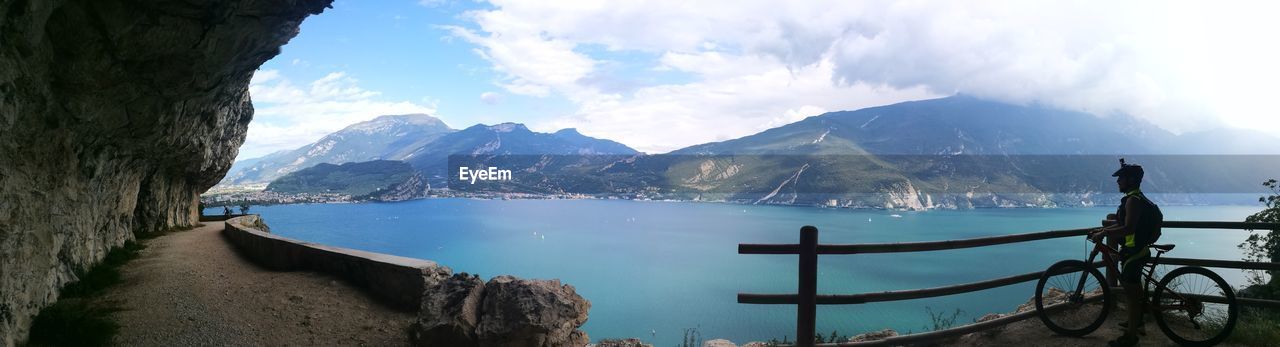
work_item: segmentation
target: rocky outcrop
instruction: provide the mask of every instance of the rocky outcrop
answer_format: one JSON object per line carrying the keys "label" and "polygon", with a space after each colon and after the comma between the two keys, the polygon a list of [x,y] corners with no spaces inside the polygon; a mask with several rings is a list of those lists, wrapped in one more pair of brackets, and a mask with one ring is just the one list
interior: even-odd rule
{"label": "rocky outcrop", "polygon": [[884,330],[866,333],[857,335],[850,338],[848,342],[854,342],[875,341],[897,336],[900,335],[895,330],[891,329],[884,329]]}
{"label": "rocky outcrop", "polygon": [[480,322],[481,312],[480,304],[484,296],[485,283],[477,276],[459,272],[444,281],[436,288],[427,290],[423,297],[421,309],[417,321],[411,330],[411,339],[417,346],[473,346],[478,344],[475,331]]}
{"label": "rocky outcrop", "polygon": [[577,294],[572,286],[562,284],[557,280],[526,280],[504,275],[496,277],[485,283],[476,276],[461,273],[441,282],[439,286],[426,288],[418,318],[410,332],[411,339],[418,346],[548,346],[585,346],[589,340],[586,333],[577,329],[586,321],[590,303]]}
{"label": "rocky outcrop", "polygon": [[922,200],[923,194],[917,191],[909,180],[904,180],[903,182],[894,184],[884,192],[886,201],[885,208],[892,209],[925,210],[927,207]]}
{"label": "rocky outcrop", "polygon": [[636,338],[628,338],[626,339],[603,339],[598,342],[599,343],[586,345],[589,347],[653,347],[653,344],[647,344]]}
{"label": "rocky outcrop", "polygon": [[197,195],[222,179],[242,143],[253,112],[247,87],[255,70],[296,34],[300,23],[307,15],[320,13],[332,0],[160,0],[143,2],[119,0],[0,0],[0,345],[12,345],[24,341],[32,316],[58,298],[57,290],[102,258],[109,249],[133,238],[133,231],[151,231],[197,223]]}
{"label": "rocky outcrop", "polygon": [[496,277],[486,283],[481,322],[476,330],[481,346],[491,347],[546,346],[583,346],[589,341],[586,333],[576,329],[586,322],[590,303],[577,294],[572,286],[562,284],[557,280],[526,280],[504,275]]}
{"label": "rocky outcrop", "polygon": [[730,341],[725,339],[712,339],[714,340],[705,341],[702,345],[702,347],[737,347],[737,345]]}

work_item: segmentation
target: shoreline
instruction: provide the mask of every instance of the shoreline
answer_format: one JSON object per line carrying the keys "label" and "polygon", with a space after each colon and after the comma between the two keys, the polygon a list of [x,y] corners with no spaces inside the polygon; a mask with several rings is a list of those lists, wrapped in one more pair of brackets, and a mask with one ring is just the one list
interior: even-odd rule
{"label": "shoreline", "polygon": [[[967,208],[928,208],[920,209],[853,206],[832,206],[809,204],[753,203],[744,201],[710,200],[663,199],[605,197],[566,197],[555,195],[546,195],[533,197],[515,196],[492,197],[478,196],[428,196],[396,201],[366,200],[275,202],[256,200],[248,200],[252,206],[295,205],[324,204],[389,204],[420,200],[452,199],[461,200],[482,200],[487,201],[504,200],[593,200],[647,202],[658,203],[703,203],[732,205],[773,206],[841,210],[913,212],[979,210],[1014,209],[1074,209],[1081,208],[1114,207],[1119,206],[1112,204],[1099,204],[1076,206],[978,206]],[[1244,203],[1178,203],[1162,202],[1161,206],[1193,207],[1198,206],[1239,206],[1246,207],[1255,205]],[[226,206],[235,209],[242,200],[227,200],[204,205],[206,209]],[[201,196],[201,200],[215,196]],[[1244,196],[1240,193],[1224,193],[1229,194]]]}

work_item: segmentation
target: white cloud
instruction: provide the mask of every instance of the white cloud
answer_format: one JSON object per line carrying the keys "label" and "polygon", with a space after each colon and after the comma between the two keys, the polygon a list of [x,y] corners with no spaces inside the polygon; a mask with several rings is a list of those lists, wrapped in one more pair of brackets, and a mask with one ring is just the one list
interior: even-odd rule
{"label": "white cloud", "polygon": [[833,87],[831,82],[832,64],[813,64],[793,71],[781,66],[759,73],[704,82],[641,88],[630,97],[604,98],[582,103],[577,114],[534,126],[542,130],[575,127],[592,136],[614,139],[646,152],[659,153],[695,144],[739,137],[790,123],[831,110],[841,110],[888,103],[899,100],[928,98],[934,96],[920,88],[895,89],[865,84]]}
{"label": "white cloud", "polygon": [[[499,84],[510,93],[539,96],[562,95],[579,106],[576,112],[542,127],[575,126],[594,136],[609,137],[651,152],[725,138],[737,137],[824,110],[842,110],[958,92],[1010,102],[1037,102],[1102,114],[1131,113],[1177,132],[1222,125],[1257,126],[1270,118],[1273,81],[1280,80],[1280,49],[1269,43],[1280,24],[1270,18],[1278,5],[1271,2],[1038,2],[796,1],[675,1],[547,2],[495,0],[491,9],[469,12],[474,28],[451,27],[453,34],[477,45],[477,52],[505,77]],[[623,93],[602,91],[591,83],[609,58],[584,48],[602,47],[609,52],[643,52],[657,57],[650,70],[685,73],[693,78],[690,82],[642,87]],[[1268,130],[1280,135],[1280,126]]]}
{"label": "white cloud", "polygon": [[502,94],[494,92],[482,92],[479,97],[482,102],[489,105],[495,105],[501,103],[504,99]]}
{"label": "white cloud", "polygon": [[378,100],[379,92],[362,89],[357,85],[358,81],[342,72],[334,72],[304,86],[295,85],[276,70],[260,70],[255,73],[249,88],[255,109],[254,121],[250,123],[246,143],[240,148],[239,159],[254,158],[277,151],[297,148],[354,123],[371,119],[381,115],[415,113],[435,114],[435,106],[408,102],[394,102]]}
{"label": "white cloud", "polygon": [[421,6],[432,8],[439,7],[448,4],[450,0],[419,0],[417,3]]}

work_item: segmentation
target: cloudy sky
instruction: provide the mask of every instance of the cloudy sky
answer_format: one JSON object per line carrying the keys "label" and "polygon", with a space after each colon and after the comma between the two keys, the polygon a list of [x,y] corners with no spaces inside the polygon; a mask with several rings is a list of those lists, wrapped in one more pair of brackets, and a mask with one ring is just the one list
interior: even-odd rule
{"label": "cloudy sky", "polygon": [[1274,35],[1280,32],[1276,2],[1140,2],[772,1],[455,1],[443,0],[363,1],[338,0],[328,12],[305,20],[299,35],[257,72],[250,88],[257,112],[239,160],[302,146],[346,125],[385,114],[432,113],[454,128],[513,121],[543,132],[573,127],[588,135],[616,140],[652,154],[691,145],[743,136],[822,113],[963,93],[1013,103],[1036,102],[1103,115],[1127,114],[1144,118],[1177,133],[1217,127],[1250,127],[1280,136],[1273,98],[1280,89],[1280,48]]}

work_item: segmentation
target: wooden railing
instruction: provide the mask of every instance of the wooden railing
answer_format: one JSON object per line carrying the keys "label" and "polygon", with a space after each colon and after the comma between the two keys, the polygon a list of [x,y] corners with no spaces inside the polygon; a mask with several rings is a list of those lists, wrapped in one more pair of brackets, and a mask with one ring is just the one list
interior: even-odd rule
{"label": "wooden railing", "polygon": [[[1093,228],[1049,231],[968,239],[920,242],[865,244],[818,244],[818,228],[804,225],[800,231],[800,244],[739,244],[738,254],[795,254],[799,256],[798,294],[764,294],[738,293],[737,302],[745,304],[774,304],[797,305],[796,346],[815,346],[816,305],[842,305],[929,298],[984,290],[1037,280],[1043,272],[1033,272],[977,282],[930,288],[841,295],[817,295],[817,256],[821,254],[832,255],[932,251],[979,247],[1086,235]],[[898,336],[875,341],[826,344],[820,346],[880,346],[913,344],[954,337],[1011,323],[1036,316],[1033,310],[991,320],[938,331]],[[1158,264],[1261,270],[1280,270],[1280,263],[1177,258],[1160,258]],[[1259,223],[1204,221],[1164,221],[1162,229],[1209,229],[1280,230],[1280,223]],[[1280,307],[1280,301],[1238,298],[1238,304],[1253,306]],[[1107,273],[1108,282],[1114,286],[1117,274]],[[1098,261],[1097,266],[1106,266]]]}

